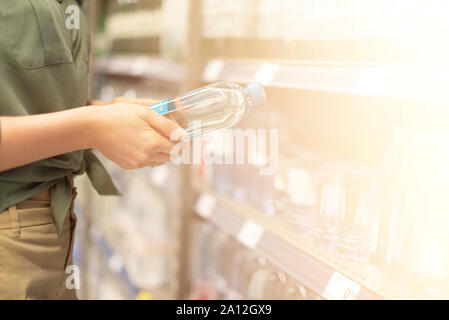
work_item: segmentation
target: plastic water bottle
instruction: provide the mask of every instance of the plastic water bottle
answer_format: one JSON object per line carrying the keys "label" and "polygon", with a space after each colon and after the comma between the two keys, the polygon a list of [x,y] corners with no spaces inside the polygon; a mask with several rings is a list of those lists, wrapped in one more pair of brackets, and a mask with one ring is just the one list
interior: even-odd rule
{"label": "plastic water bottle", "polygon": [[377,239],[377,228],[378,222],[377,213],[374,209],[374,195],[375,189],[374,176],[368,168],[353,165],[349,167],[346,173],[345,186],[344,216],[343,223],[336,249],[339,257],[346,260],[352,260],[360,262],[365,262],[369,261]]}
{"label": "plastic water bottle", "polygon": [[245,87],[229,82],[220,82],[184,94],[178,97],[160,102],[151,106],[153,110],[177,122],[181,127],[187,131],[187,136],[190,138],[201,135],[205,135],[223,129],[230,128],[239,122],[249,107],[263,104],[266,100],[265,92],[261,84],[257,82],[252,83]]}
{"label": "plastic water bottle", "polygon": [[303,233],[311,233],[317,227],[318,209],[318,175],[321,163],[317,156],[302,150],[298,150],[292,163],[288,170],[287,189],[289,200],[285,211],[286,217],[296,231]]}
{"label": "plastic water bottle", "polygon": [[320,198],[318,226],[315,231],[315,242],[320,249],[325,249],[331,251],[335,251],[335,246],[339,238],[339,232],[344,219],[346,192],[344,185],[344,169],[341,163],[325,165],[321,170],[322,171],[319,185],[320,185],[319,189],[321,193]]}

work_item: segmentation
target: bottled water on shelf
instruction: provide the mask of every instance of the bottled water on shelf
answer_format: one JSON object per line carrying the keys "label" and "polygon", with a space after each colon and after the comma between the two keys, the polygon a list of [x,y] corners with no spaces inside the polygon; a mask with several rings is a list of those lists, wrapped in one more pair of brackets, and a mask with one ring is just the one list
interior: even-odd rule
{"label": "bottled water on shelf", "polygon": [[314,233],[315,243],[319,248],[333,251],[339,238],[339,232],[343,223],[345,206],[346,192],[344,188],[344,170],[342,166],[338,164],[336,165],[328,165],[322,168],[320,175],[320,180],[319,185],[320,195],[319,214],[318,225]]}
{"label": "bottled water on shelf", "polygon": [[297,230],[302,233],[311,233],[316,227],[317,222],[318,200],[318,188],[317,181],[320,164],[319,160],[316,156],[301,150],[296,157],[296,163],[288,169],[287,192],[289,197],[289,201],[287,205],[285,214],[288,220],[293,226]]}
{"label": "bottled water on shelf", "polygon": [[402,212],[398,210],[396,221],[392,228],[390,264],[389,273],[392,280],[411,289],[413,296],[419,299],[440,299],[448,296],[449,236],[447,231],[449,224],[447,194],[449,183],[449,172],[447,165],[449,158],[447,137],[443,135],[416,132],[409,130],[403,130],[397,134],[400,145],[402,169],[401,174],[404,178],[400,196],[403,201]]}
{"label": "bottled water on shelf", "polygon": [[345,187],[346,192],[343,224],[337,246],[337,254],[342,258],[348,260],[353,260],[361,262],[369,262],[371,251],[376,242],[378,221],[373,205],[374,197],[374,184],[373,175],[368,171],[353,168],[349,168],[348,172]]}
{"label": "bottled water on shelf", "polygon": [[190,138],[211,133],[223,129],[229,128],[237,124],[250,107],[263,104],[266,100],[265,92],[260,83],[256,82],[252,83],[245,87],[229,82],[220,82],[184,94],[178,97],[160,102],[154,105],[150,106],[153,110],[177,122],[187,133]]}
{"label": "bottled water on shelf", "polygon": [[245,166],[248,168],[249,176],[249,184],[250,182],[249,195],[250,201],[253,205],[255,207],[259,209],[263,212],[269,214],[275,214],[275,200],[274,175],[260,175],[259,168],[265,166],[267,159],[263,156],[259,155],[255,165],[251,165]]}

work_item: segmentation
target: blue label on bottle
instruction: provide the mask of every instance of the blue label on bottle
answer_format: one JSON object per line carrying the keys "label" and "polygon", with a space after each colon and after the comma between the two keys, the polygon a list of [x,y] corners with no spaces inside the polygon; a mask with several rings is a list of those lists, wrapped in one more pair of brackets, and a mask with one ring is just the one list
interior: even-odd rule
{"label": "blue label on bottle", "polygon": [[168,113],[168,101],[170,100],[165,100],[150,106],[151,109],[160,114],[163,115]]}

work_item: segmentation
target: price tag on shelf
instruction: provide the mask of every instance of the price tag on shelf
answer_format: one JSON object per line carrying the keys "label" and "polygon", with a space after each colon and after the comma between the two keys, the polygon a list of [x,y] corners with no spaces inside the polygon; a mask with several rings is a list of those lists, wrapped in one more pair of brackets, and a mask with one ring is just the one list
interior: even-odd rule
{"label": "price tag on shelf", "polygon": [[388,85],[388,80],[392,77],[392,73],[390,70],[384,69],[368,68],[361,71],[354,85],[350,91],[350,93],[356,94],[379,95],[383,95],[386,90],[386,85]]}
{"label": "price tag on shelf", "polygon": [[168,170],[167,166],[161,166],[152,169],[152,176],[151,176],[153,184],[158,187],[162,187],[167,181],[169,177],[169,168]]}
{"label": "price tag on shelf", "polygon": [[208,63],[203,74],[203,77],[204,81],[209,82],[213,82],[217,81],[225,66],[225,62],[221,60],[212,60],[212,61]]}
{"label": "price tag on shelf", "polygon": [[264,228],[258,224],[250,220],[247,220],[242,227],[240,231],[237,236],[238,241],[239,241],[246,246],[251,249],[255,248],[259,242],[263,234],[264,230]]}
{"label": "price tag on shelf", "polygon": [[313,206],[316,202],[316,196],[314,192],[311,179],[309,174],[306,170],[299,168],[290,168],[288,175],[288,193],[290,196],[290,200],[293,204],[300,205],[308,205]]}
{"label": "price tag on shelf", "polygon": [[323,292],[323,297],[329,300],[355,300],[360,290],[360,285],[337,272],[334,272],[328,284]]}
{"label": "price tag on shelf", "polygon": [[204,194],[201,194],[198,200],[197,200],[195,208],[198,215],[206,219],[208,219],[211,215],[213,211],[216,206],[216,199],[213,195],[206,193],[202,193]]}
{"label": "price tag on shelf", "polygon": [[327,184],[323,186],[321,202],[321,210],[326,217],[332,217],[341,218],[344,213],[344,207],[346,194],[344,190],[338,185],[327,185]]}
{"label": "price tag on shelf", "polygon": [[262,64],[255,75],[252,80],[260,82],[263,85],[270,85],[273,81],[279,70],[279,65],[275,64]]}
{"label": "price tag on shelf", "polygon": [[137,76],[145,73],[147,65],[147,60],[143,58],[138,58],[134,60],[133,61],[130,66],[130,73]]}

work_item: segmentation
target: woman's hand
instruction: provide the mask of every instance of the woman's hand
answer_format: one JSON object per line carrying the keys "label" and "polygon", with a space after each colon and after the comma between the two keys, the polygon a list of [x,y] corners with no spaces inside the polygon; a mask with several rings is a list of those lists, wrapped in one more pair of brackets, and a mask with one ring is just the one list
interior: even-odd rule
{"label": "woman's hand", "polygon": [[106,106],[100,106],[93,109],[94,117],[92,136],[94,137],[93,143],[93,147],[101,151],[104,155],[124,169],[135,169],[149,166],[153,167],[170,161],[170,153],[173,147],[179,141],[169,141],[174,130],[180,129],[178,125],[165,117],[148,108],[146,102],[142,101],[142,105],[126,103],[118,103]]}
{"label": "woman's hand", "polygon": [[128,103],[141,105],[145,106],[149,106],[159,102],[158,100],[150,99],[130,99],[120,96],[119,96],[110,101],[92,100],[89,105],[96,106],[102,106],[111,105],[119,103]]}

